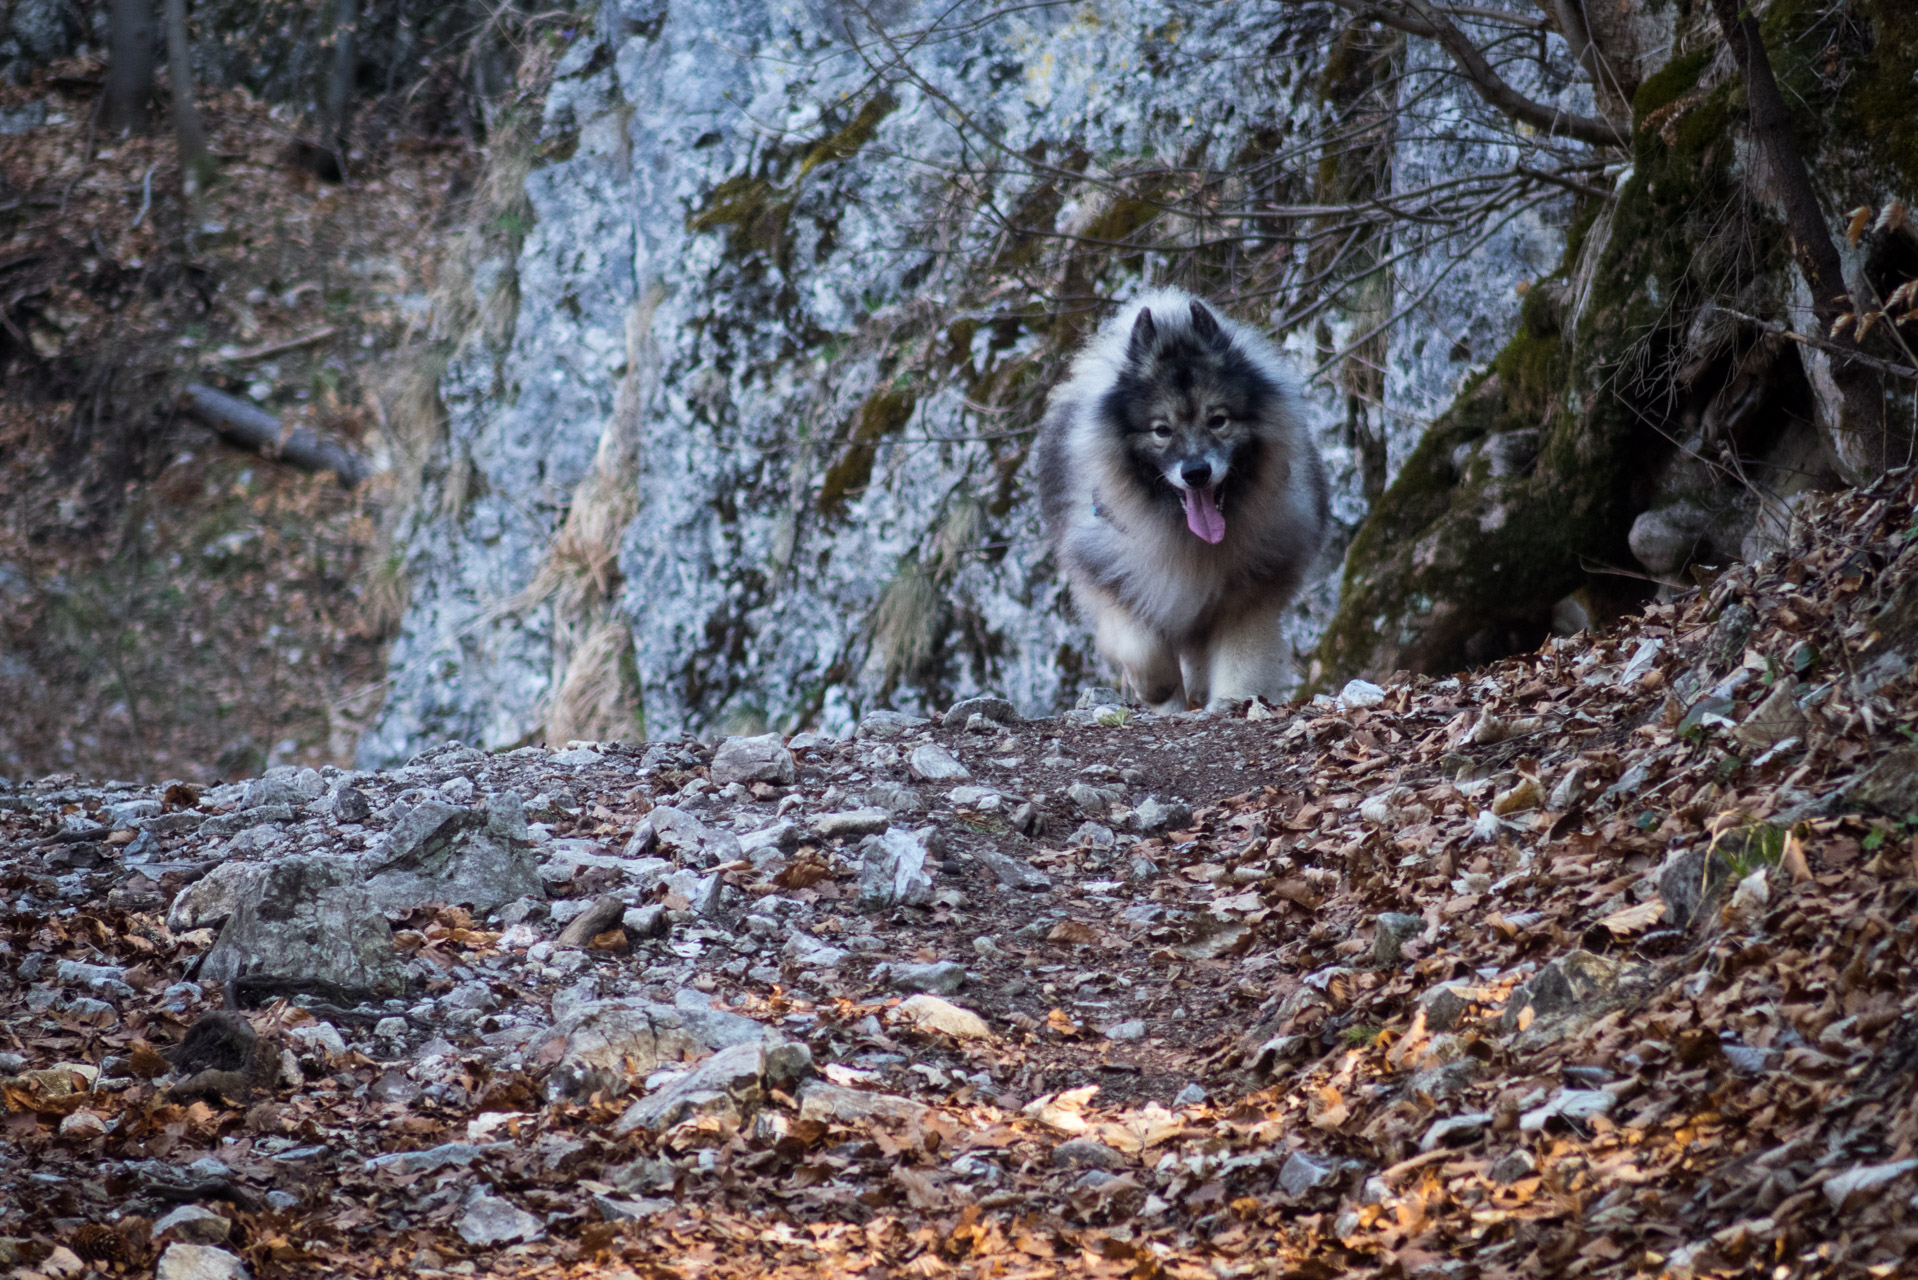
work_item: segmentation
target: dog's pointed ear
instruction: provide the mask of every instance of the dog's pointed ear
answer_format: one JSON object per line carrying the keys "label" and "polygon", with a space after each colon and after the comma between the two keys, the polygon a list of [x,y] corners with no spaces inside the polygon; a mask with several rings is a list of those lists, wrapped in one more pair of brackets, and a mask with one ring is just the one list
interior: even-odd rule
{"label": "dog's pointed ear", "polygon": [[1193,332],[1201,341],[1218,350],[1223,350],[1230,346],[1230,340],[1212,312],[1196,299],[1191,303],[1191,321]]}
{"label": "dog's pointed ear", "polygon": [[1142,308],[1138,314],[1131,332],[1127,349],[1127,357],[1130,362],[1140,363],[1150,355],[1157,343],[1158,330],[1149,308]]}

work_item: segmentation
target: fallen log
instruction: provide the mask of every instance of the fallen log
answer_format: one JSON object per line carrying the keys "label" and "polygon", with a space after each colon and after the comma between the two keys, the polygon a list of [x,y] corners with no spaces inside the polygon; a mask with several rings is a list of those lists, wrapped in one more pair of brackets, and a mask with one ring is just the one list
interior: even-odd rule
{"label": "fallen log", "polygon": [[245,401],[197,383],[186,387],[186,408],[232,444],[309,471],[332,471],[345,488],[353,488],[367,477],[371,469],[367,460],[341,445],[325,439],[305,428],[287,429],[277,417]]}

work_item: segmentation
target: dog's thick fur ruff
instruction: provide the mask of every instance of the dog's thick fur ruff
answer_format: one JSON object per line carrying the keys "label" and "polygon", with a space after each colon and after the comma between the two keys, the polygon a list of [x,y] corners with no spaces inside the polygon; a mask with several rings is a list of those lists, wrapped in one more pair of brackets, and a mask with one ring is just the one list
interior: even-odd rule
{"label": "dog's thick fur ruff", "polygon": [[1309,437],[1290,376],[1272,343],[1180,290],[1153,291],[1124,308],[1077,353],[1067,379],[1053,391],[1038,443],[1038,489],[1048,537],[1101,653],[1119,669],[1135,694],[1164,713],[1284,694],[1290,668],[1280,630],[1281,615],[1324,546],[1329,517],[1324,467]]}

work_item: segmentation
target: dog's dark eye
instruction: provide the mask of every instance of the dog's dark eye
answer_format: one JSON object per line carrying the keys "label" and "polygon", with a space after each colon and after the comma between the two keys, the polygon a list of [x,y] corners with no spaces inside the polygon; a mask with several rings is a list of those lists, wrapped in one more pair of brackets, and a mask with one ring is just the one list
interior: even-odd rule
{"label": "dog's dark eye", "polygon": [[1153,436],[1160,440],[1170,439],[1172,432],[1170,425],[1164,422],[1153,422],[1150,429]]}
{"label": "dog's dark eye", "polygon": [[1225,428],[1229,424],[1229,419],[1224,413],[1215,413],[1208,420],[1208,427],[1215,431]]}

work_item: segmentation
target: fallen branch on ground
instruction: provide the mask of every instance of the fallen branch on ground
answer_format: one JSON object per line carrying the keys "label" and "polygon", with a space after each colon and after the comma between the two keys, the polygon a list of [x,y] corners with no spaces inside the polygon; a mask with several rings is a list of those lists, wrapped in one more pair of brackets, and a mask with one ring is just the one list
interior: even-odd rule
{"label": "fallen branch on ground", "polygon": [[370,464],[357,454],[302,427],[287,430],[279,418],[237,398],[199,384],[191,384],[186,390],[186,408],[232,443],[308,471],[333,471],[344,487],[353,488],[370,474]]}

